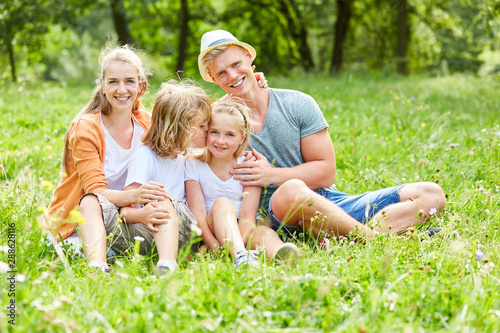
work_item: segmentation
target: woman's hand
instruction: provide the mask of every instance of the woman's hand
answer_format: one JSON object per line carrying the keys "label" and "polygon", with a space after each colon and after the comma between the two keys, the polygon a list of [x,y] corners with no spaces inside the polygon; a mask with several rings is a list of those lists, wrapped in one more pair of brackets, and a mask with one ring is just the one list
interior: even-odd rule
{"label": "woman's hand", "polygon": [[[255,77],[260,88],[268,88],[268,83],[265,77],[263,72],[258,72],[254,73]],[[252,66],[252,70],[255,70],[255,66],[256,65]]]}
{"label": "woman's hand", "polygon": [[137,190],[136,199],[136,203],[143,205],[152,202],[160,201],[164,200],[168,198],[167,192],[163,189],[164,187],[163,185],[152,181],[150,181],[145,184],[141,185]]}

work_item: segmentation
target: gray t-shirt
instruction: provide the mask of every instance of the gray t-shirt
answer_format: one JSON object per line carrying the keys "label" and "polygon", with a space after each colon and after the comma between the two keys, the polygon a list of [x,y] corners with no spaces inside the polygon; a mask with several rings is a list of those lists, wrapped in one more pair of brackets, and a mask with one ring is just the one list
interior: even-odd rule
{"label": "gray t-shirt", "polygon": [[[266,157],[271,164],[276,167],[291,167],[299,165],[305,162],[301,152],[300,140],[323,129],[328,128],[328,125],[319,107],[312,97],[299,91],[280,89],[273,89],[269,88],[269,107],[263,127],[260,132],[253,132],[250,141],[249,146],[255,149]],[[270,198],[277,188],[274,184],[262,189],[260,206],[267,209]]]}

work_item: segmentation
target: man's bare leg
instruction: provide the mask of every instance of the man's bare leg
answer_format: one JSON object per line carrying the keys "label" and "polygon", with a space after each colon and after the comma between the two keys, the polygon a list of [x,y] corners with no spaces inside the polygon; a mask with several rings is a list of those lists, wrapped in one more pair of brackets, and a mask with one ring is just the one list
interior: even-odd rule
{"label": "man's bare leg", "polygon": [[[302,221],[302,226],[304,230],[311,232],[314,236],[318,236],[321,232],[325,232],[327,237],[346,235],[351,231],[356,235],[368,238],[373,237],[377,232],[373,230],[369,227],[358,222],[335,204],[308,188],[304,182],[300,180],[294,179],[286,182],[277,189],[272,198],[271,205],[274,215],[284,223],[293,226],[299,225],[299,221]],[[326,219],[321,223],[316,220],[317,212],[321,212]]]}
{"label": "man's bare leg", "polygon": [[443,191],[440,186],[435,183],[429,182],[420,182],[418,183],[408,184],[403,187],[400,192],[401,202],[387,206],[378,212],[368,224],[374,226],[375,230],[385,233],[394,232],[401,232],[413,226],[426,222],[444,209],[446,203],[446,199]]}

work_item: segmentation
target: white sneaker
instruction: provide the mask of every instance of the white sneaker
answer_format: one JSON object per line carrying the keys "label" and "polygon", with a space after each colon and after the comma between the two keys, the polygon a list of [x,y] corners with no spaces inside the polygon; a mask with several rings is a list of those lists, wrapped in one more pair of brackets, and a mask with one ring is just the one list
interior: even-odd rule
{"label": "white sneaker", "polygon": [[298,258],[299,258],[300,254],[298,247],[294,244],[290,243],[286,243],[281,246],[280,247],[276,253],[275,258],[277,260],[279,260],[289,265],[294,265]]}

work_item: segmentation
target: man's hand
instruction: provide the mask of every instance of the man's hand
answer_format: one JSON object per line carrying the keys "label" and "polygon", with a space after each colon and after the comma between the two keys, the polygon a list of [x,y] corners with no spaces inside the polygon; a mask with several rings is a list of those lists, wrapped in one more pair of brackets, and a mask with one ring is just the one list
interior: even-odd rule
{"label": "man's hand", "polygon": [[239,180],[243,186],[255,186],[264,187],[268,185],[273,183],[272,174],[275,169],[269,164],[265,156],[261,154],[254,149],[252,149],[252,155],[250,158],[247,153],[247,155],[243,162],[236,164],[231,172],[232,175],[234,175],[234,179]]}

